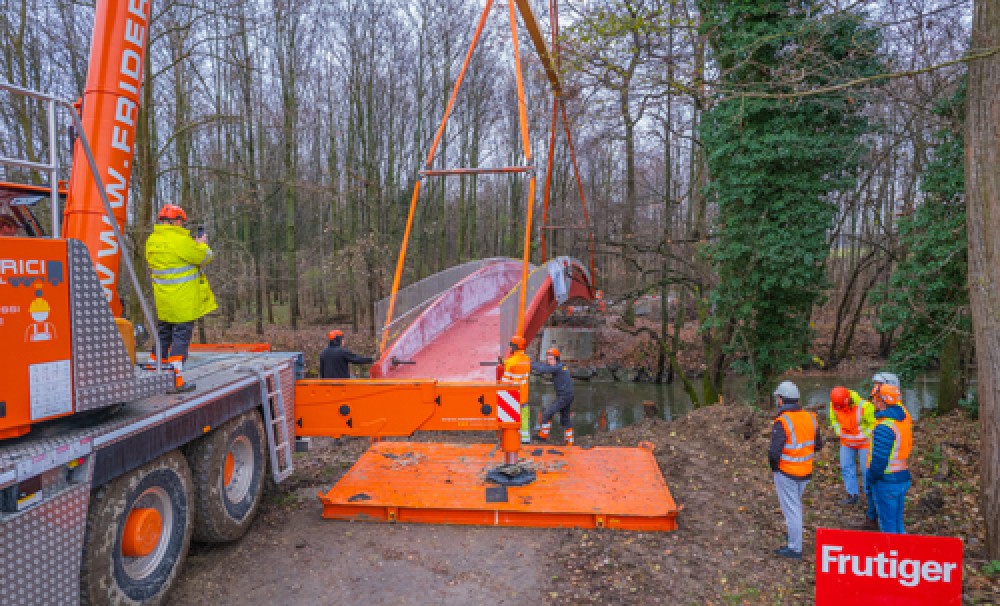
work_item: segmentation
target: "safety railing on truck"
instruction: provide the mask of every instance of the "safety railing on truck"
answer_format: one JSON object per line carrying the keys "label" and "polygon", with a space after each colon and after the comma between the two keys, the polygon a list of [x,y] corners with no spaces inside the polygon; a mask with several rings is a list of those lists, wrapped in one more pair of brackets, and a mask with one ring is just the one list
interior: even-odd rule
{"label": "safety railing on truck", "polygon": [[[40,101],[47,107],[47,136],[49,151],[49,162],[43,162],[0,156],[0,164],[48,174],[49,180],[51,211],[51,236],[58,239],[62,232],[60,217],[58,179],[60,167],[58,155],[58,128],[59,124],[57,109],[63,109],[68,112],[87,161],[88,167],[97,187],[108,222],[117,241],[123,245],[125,241],[114,214],[107,193],[79,115],[72,102],[43,93],[0,82],[0,90],[15,95]],[[162,349],[149,303],[143,295],[141,286],[129,255],[124,253],[121,257],[142,310],[146,330],[153,340],[156,354],[156,370],[161,371]]]}

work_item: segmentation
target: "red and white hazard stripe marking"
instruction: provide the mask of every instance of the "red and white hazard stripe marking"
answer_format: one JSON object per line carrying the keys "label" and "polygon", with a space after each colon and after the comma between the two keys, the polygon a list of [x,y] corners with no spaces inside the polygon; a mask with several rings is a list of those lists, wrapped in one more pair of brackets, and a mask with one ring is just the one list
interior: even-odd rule
{"label": "red and white hazard stripe marking", "polygon": [[519,390],[497,390],[497,408],[498,420],[501,422],[510,422],[521,423],[521,418],[519,395]]}

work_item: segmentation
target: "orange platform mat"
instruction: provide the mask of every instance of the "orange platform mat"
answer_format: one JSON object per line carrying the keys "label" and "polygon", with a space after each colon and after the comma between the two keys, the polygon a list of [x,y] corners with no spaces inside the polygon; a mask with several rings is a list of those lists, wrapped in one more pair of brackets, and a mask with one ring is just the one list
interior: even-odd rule
{"label": "orange platform mat", "polygon": [[651,531],[675,530],[678,509],[649,448],[525,446],[521,451],[521,459],[536,471],[536,481],[524,487],[501,487],[485,479],[486,472],[502,462],[502,454],[494,445],[381,442],[374,444],[328,494],[320,494],[325,518],[351,520],[537,527],[608,528]]}

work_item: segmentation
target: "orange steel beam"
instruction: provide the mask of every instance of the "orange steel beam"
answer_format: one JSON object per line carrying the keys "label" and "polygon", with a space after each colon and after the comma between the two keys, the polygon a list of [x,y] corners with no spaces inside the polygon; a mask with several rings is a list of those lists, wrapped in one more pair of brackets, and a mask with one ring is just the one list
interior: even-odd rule
{"label": "orange steel beam", "polygon": [[[425,162],[427,169],[431,168],[436,151],[444,132],[445,126],[452,111],[458,91],[463,81],[472,56],[480,38],[494,0],[487,0],[468,50],[462,67],[449,98],[445,113],[442,119]],[[384,350],[388,339],[388,328],[391,324],[405,260],[407,248],[420,191],[420,180],[415,184],[408,215],[407,222],[394,276],[383,332],[380,342],[380,350]]]}
{"label": "orange steel beam", "polygon": [[295,420],[297,436],[355,436],[379,438],[411,436],[417,431],[469,431],[500,430],[503,452],[516,454],[520,448],[520,422],[500,422],[497,409],[497,392],[512,386],[495,383],[441,382],[434,380],[404,380],[353,379],[347,380],[306,379],[295,382]]}

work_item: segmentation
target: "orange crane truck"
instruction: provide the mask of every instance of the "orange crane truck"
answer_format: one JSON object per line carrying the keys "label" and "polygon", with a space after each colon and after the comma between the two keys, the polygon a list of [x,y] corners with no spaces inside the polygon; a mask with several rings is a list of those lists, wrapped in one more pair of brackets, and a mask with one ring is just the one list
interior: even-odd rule
{"label": "orange crane truck", "polygon": [[[0,605],[155,604],[163,600],[178,574],[191,540],[226,542],[243,535],[255,515],[268,474],[278,483],[292,472],[294,392],[303,365],[300,354],[229,351],[191,354],[191,377],[197,377],[199,390],[182,396],[166,394],[174,379],[168,368],[137,368],[132,324],[121,317],[118,276],[129,276],[136,297],[143,297],[128,255],[121,254],[150,6],[149,0],[99,0],[97,4],[88,78],[82,106],[0,82],[1,95],[21,97],[41,108],[48,117],[47,161],[0,157],[0,163],[48,176],[48,187],[0,182],[0,546]],[[68,188],[61,188],[57,132],[69,124],[77,134]],[[159,352],[152,308],[142,299],[145,326]]]}

